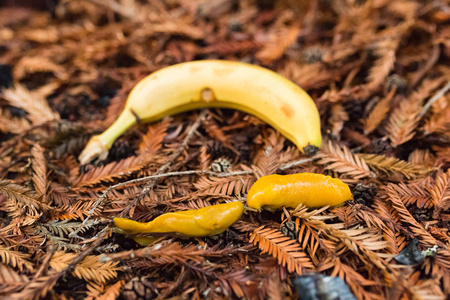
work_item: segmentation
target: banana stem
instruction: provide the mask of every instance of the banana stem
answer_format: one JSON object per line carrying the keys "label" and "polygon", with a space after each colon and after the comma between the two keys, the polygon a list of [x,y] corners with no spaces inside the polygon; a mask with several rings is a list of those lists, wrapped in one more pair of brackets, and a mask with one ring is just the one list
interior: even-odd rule
{"label": "banana stem", "polygon": [[80,155],[79,158],[81,164],[85,164],[90,162],[95,159],[103,160],[107,157],[109,150],[116,139],[124,132],[129,128],[136,123],[137,119],[135,115],[126,107],[119,117],[106,131],[99,135],[92,137]]}
{"label": "banana stem", "polygon": [[101,134],[97,136],[98,141],[99,140],[109,149],[111,148],[115,140],[121,135],[128,129],[136,123],[137,119],[136,117],[129,109],[125,108],[124,110],[115,122],[105,131]]}

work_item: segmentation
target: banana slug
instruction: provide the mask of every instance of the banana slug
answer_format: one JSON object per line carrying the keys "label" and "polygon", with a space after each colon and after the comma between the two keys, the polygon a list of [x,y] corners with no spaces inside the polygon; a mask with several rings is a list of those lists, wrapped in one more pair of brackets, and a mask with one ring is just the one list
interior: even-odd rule
{"label": "banana slug", "polygon": [[298,173],[300,174],[282,175],[270,175],[259,178],[250,189],[247,196],[247,205],[252,208],[259,209],[263,207],[269,210],[275,210],[284,207],[296,208],[300,203],[310,208],[326,206],[328,205],[333,206],[340,204],[352,198],[352,194],[349,187],[339,179],[320,174],[308,173]]}
{"label": "banana slug", "polygon": [[[147,223],[138,222],[124,218],[114,218],[114,225],[125,233],[132,234],[148,233],[149,234],[173,233],[191,237],[199,237],[212,236],[223,232],[239,219],[244,211],[244,205],[239,201],[232,202],[205,207],[200,209],[166,213]],[[141,245],[145,245],[152,241],[152,238],[142,237],[137,236],[135,240]]]}

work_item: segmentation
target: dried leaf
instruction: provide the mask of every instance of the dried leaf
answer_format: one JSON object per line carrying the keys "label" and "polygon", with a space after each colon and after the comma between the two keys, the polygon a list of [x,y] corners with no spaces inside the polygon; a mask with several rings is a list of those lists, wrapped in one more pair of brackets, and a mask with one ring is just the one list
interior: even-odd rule
{"label": "dried leaf", "polygon": [[364,121],[364,132],[366,135],[374,131],[380,124],[385,118],[390,108],[390,102],[395,93],[395,90],[392,90],[388,95],[376,104],[376,105],[365,120]]}
{"label": "dried leaf", "polygon": [[265,228],[262,226],[253,232],[250,237],[250,242],[252,242],[260,248],[263,253],[267,252],[269,254],[278,259],[278,263],[283,266],[286,266],[289,272],[295,272],[300,275],[302,274],[304,269],[313,269],[314,267],[310,259],[302,250],[301,246],[296,241],[284,236],[278,229]]}
{"label": "dried leaf", "polygon": [[8,101],[10,105],[21,108],[27,112],[30,120],[34,125],[38,125],[44,123],[48,121],[59,120],[60,118],[59,114],[53,111],[49,106],[46,100],[36,94],[31,92],[27,88],[20,84],[16,84],[15,86],[8,89],[2,90],[2,95],[4,99]]}
{"label": "dried leaf", "polygon": [[[103,263],[98,261],[98,256],[87,256],[77,265],[72,273],[76,277],[85,280],[104,284],[113,278],[117,277],[117,271],[121,269],[117,266],[118,262],[109,262]],[[61,251],[57,251],[52,258],[50,262],[50,267],[59,272],[67,267],[69,264],[77,255],[76,253],[65,253]]]}
{"label": "dried leaf", "polygon": [[330,141],[328,143],[324,143],[321,150],[315,156],[316,159],[318,159],[317,163],[325,165],[325,169],[330,170],[350,176],[353,178],[358,179],[366,177],[372,177],[372,173],[370,172],[369,168],[364,160],[359,157],[359,155],[353,155],[347,147],[343,146],[342,148],[335,144]]}
{"label": "dried leaf", "polygon": [[375,171],[380,171],[386,174],[395,173],[399,173],[403,175],[408,179],[413,178],[419,175],[424,174],[431,171],[431,169],[426,169],[422,166],[418,166],[396,158],[392,157],[386,157],[385,155],[367,154],[357,154],[357,156],[364,160],[367,165]]}

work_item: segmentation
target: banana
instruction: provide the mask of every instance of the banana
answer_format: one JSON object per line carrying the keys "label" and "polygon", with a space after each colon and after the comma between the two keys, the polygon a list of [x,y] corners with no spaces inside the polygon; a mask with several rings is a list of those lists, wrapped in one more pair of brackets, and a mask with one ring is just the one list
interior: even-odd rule
{"label": "banana", "polygon": [[156,121],[164,116],[201,108],[214,107],[236,109],[254,115],[269,124],[290,140],[303,152],[308,144],[319,148],[321,144],[320,117],[315,104],[308,94],[294,83],[272,71],[258,66],[238,62],[215,60],[205,60],[182,63],[167,67],[153,73],[145,78],[136,85],[129,95],[124,110],[115,122],[102,134],[92,137],[79,157],[81,164],[85,164],[95,159],[100,160],[106,159],[109,150],[116,139],[135,123]]}

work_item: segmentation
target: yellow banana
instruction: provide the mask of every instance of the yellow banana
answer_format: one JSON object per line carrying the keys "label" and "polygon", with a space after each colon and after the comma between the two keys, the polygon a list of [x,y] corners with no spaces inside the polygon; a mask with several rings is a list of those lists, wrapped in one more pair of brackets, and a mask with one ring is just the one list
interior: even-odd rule
{"label": "yellow banana", "polygon": [[167,115],[174,114],[200,108],[213,107],[237,109],[254,115],[271,125],[292,142],[303,152],[305,147],[309,145],[320,147],[321,142],[320,121],[319,114],[314,102],[307,93],[294,83],[272,71],[258,66],[238,62],[214,60],[203,60],[183,63],[164,68],[148,76],[138,83],[131,92],[127,100],[124,110],[117,120],[102,134],[92,137],[79,157],[80,162],[84,164],[96,159],[105,160],[114,141],[125,131],[137,122],[149,122],[157,120]]}

